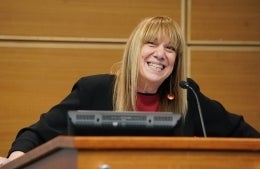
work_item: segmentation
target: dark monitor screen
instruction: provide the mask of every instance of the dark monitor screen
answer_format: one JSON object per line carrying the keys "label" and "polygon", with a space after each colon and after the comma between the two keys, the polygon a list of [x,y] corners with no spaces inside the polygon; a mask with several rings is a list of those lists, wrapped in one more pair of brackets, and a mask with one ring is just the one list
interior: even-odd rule
{"label": "dark monitor screen", "polygon": [[180,125],[181,113],[159,112],[128,112],[102,111],[74,110],[68,112],[68,135],[89,136],[150,136],[169,136],[176,135],[177,132],[179,132]]}

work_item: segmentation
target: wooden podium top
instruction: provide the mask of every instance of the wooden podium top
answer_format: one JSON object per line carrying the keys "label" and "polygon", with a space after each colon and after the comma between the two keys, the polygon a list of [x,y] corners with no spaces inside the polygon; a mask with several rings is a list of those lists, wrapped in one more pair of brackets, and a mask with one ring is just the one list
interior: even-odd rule
{"label": "wooden podium top", "polygon": [[76,148],[91,149],[168,149],[197,150],[239,150],[237,151],[246,150],[250,151],[252,150],[256,151],[260,151],[260,139],[252,139],[230,138],[214,138],[192,137],[73,137],[75,138],[69,137],[61,137],[56,140],[62,139],[60,140],[67,139],[72,142]]}
{"label": "wooden podium top", "polygon": [[252,152],[260,154],[260,139],[250,138],[213,138],[191,137],[125,137],[98,137],[81,137],[63,136],[59,136],[25,154],[25,155],[4,166],[3,169],[15,168],[23,165],[46,157],[50,154],[63,149],[73,149],[79,152],[82,151],[95,151],[104,150],[109,151],[120,150],[137,150],[148,151],[152,150],[183,151],[197,151],[232,152]]}

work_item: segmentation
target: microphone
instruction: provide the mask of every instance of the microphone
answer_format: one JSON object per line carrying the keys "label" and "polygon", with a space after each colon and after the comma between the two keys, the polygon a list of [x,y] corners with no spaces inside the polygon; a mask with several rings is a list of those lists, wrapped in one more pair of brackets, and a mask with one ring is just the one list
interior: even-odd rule
{"label": "microphone", "polygon": [[205,127],[202,113],[200,104],[197,93],[195,91],[188,83],[189,82],[183,81],[182,80],[179,84],[181,88],[186,89],[190,89],[194,95],[195,96],[198,108],[198,110],[200,118],[201,125],[203,132],[204,137],[207,137],[206,131]]}

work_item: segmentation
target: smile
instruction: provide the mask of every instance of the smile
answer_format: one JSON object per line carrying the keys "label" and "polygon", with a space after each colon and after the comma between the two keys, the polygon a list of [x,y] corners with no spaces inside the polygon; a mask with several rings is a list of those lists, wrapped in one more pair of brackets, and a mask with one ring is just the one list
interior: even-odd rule
{"label": "smile", "polygon": [[162,71],[166,66],[162,65],[163,64],[158,64],[150,62],[147,62],[148,66],[154,70],[158,72],[158,71]]}

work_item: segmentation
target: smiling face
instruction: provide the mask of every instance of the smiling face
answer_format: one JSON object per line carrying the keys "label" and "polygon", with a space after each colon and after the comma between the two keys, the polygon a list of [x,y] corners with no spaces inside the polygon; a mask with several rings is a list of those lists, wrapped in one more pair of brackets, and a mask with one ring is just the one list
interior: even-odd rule
{"label": "smiling face", "polygon": [[144,93],[156,93],[159,87],[167,77],[169,77],[173,70],[176,57],[176,52],[174,47],[170,42],[168,38],[164,37],[161,38],[145,42],[144,43],[143,47],[141,49],[141,54],[139,62],[139,68],[138,87],[138,91]]}
{"label": "smiling face", "polygon": [[[186,110],[186,91],[178,87],[179,82],[186,79],[186,57],[183,55],[184,39],[182,35],[182,31],[177,22],[176,22],[169,17],[163,16],[152,17],[146,18],[138,24],[131,34],[126,44],[122,60],[121,65],[116,73],[117,78],[116,79],[113,99],[115,110],[136,110],[136,104],[137,92],[146,93],[156,93],[160,94],[160,111],[185,112]],[[169,104],[168,94],[172,94],[176,96],[173,104]]]}

